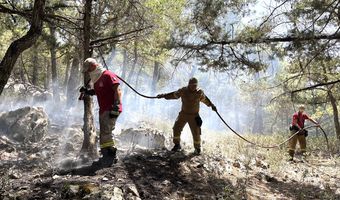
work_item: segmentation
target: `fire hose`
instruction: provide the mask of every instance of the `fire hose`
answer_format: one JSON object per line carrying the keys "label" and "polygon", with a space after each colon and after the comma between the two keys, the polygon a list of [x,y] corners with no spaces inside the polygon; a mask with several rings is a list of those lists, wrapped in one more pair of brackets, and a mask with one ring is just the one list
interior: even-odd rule
{"label": "fire hose", "polygon": [[[247,139],[241,135],[231,127],[230,126],[224,119],[220,114],[218,111],[215,111],[218,116],[220,119],[233,133],[246,142],[258,147],[270,149],[268,148],[278,148],[287,142],[299,133],[302,130],[297,131],[293,134],[287,139],[282,142],[281,143],[270,146],[263,145],[255,143]],[[150,96],[144,95],[140,93],[136,90],[128,83],[123,79],[121,77],[117,76],[120,80],[124,83],[137,94],[145,98],[153,99],[158,98],[155,96]],[[312,126],[308,126],[301,129],[303,130],[306,130],[314,127],[318,127],[323,133],[325,138],[328,150],[330,149],[327,135],[323,128],[319,126],[315,125],[310,125]]]}
{"label": "fire hose", "polygon": [[232,128],[226,122],[219,113],[217,110],[216,113],[223,123],[236,135],[243,140],[255,146],[263,148],[268,148],[266,149],[273,148],[277,148],[281,146],[287,142],[291,139],[298,134],[299,134],[300,131],[309,129],[310,128],[316,127],[320,128],[320,129],[323,133],[324,134],[327,145],[328,151],[329,149],[329,144],[327,135],[323,129],[322,127],[315,125],[308,126],[301,129],[297,131],[293,134],[287,139],[282,142],[281,143],[270,146],[261,145],[250,141],[238,133]]}
{"label": "fire hose", "polygon": [[[216,109],[216,113],[220,119],[233,133],[246,142],[258,147],[263,148],[269,149],[270,148],[278,148],[287,142],[299,133],[301,130],[297,131],[293,134],[287,139],[282,142],[281,143],[270,146],[262,145],[255,143],[247,139],[241,135],[232,128],[230,126],[224,119]],[[159,97],[155,96],[149,96],[142,94],[135,89],[128,83],[122,78],[117,75],[117,79],[118,78],[124,83],[132,90],[137,94],[142,97],[150,99],[155,99]],[[321,126],[312,125],[310,126],[304,127],[302,130],[305,130],[310,128],[317,127],[323,132],[326,142],[328,151],[330,150],[327,134]],[[106,64],[104,57],[103,57],[101,52],[100,52],[102,59],[106,68],[108,69],[108,67]]]}

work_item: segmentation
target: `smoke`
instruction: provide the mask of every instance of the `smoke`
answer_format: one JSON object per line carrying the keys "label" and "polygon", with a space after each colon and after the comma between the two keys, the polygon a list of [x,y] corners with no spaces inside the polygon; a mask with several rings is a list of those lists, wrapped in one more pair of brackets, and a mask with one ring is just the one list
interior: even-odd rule
{"label": "smoke", "polygon": [[[160,78],[157,84],[156,91],[152,94],[152,68],[137,63],[134,75],[127,81],[136,89],[140,92],[147,95],[154,96],[158,94],[172,92],[186,86],[190,77],[196,77],[199,81],[199,86],[210,100],[216,105],[218,110],[230,126],[242,133],[247,133],[251,131],[255,118],[254,114],[256,109],[255,105],[244,97],[244,91],[240,87],[240,83],[244,84],[241,80],[248,80],[254,78],[251,76],[239,75],[237,79],[228,72],[203,71],[199,70],[200,66],[193,64],[192,65],[182,64],[175,68],[168,62],[161,66],[160,74]],[[172,135],[172,127],[181,108],[181,100],[150,99],[142,98],[135,93],[123,83],[121,83],[121,88],[123,92],[123,112],[118,118],[114,134],[119,135],[122,129],[138,127],[144,122],[156,129],[163,131],[168,135]],[[50,119],[52,125],[60,127],[61,136],[68,139],[72,127],[76,126],[81,127],[83,123],[84,110],[82,101],[78,101],[76,97],[79,94],[74,94],[75,105],[69,109],[66,104],[65,95],[61,93],[59,102],[55,103],[52,96],[48,95],[45,99],[39,100],[32,95],[12,97],[7,94],[0,96],[0,112],[12,110],[28,105],[33,106],[39,106],[44,108]],[[208,107],[201,102],[201,108],[200,115],[203,120],[202,131],[202,135],[209,135],[209,131],[220,132],[223,134],[230,132],[224,125],[215,113]],[[109,54],[106,58],[107,64],[110,70],[119,75],[122,75],[122,56],[118,50]],[[192,144],[192,136],[188,124],[184,129],[182,135],[182,141]],[[94,97],[94,114],[97,131],[99,133],[99,109],[96,97]],[[67,139],[61,143],[62,148],[59,153],[59,158],[62,159],[67,147]],[[128,67],[127,73],[130,73],[131,66]],[[258,101],[265,98],[261,95]],[[99,56],[97,60],[102,60]]]}
{"label": "smoke", "polygon": [[[191,66],[183,64],[175,68],[168,62],[161,67],[161,77],[157,84],[156,92],[152,94],[152,82],[153,78],[150,72],[153,69],[148,69],[149,73],[144,72],[146,67],[138,65],[133,77],[127,82],[141,93],[150,96],[155,96],[161,93],[167,93],[175,91],[183,87],[187,86],[188,80],[192,77],[198,78],[199,82],[199,86],[209,98],[217,107],[219,111],[229,124],[237,130],[249,132],[249,110],[255,110],[251,104],[244,102],[240,97],[241,94],[236,83],[228,73],[220,72],[216,72],[209,70],[204,72],[199,70],[199,66],[195,65]],[[172,131],[171,129],[181,108],[181,100],[147,99],[139,96],[135,93],[123,83],[120,84],[123,92],[123,112],[118,120],[119,127],[125,127],[138,126],[138,122],[149,121],[157,125],[168,124],[168,129],[165,131]],[[229,132],[212,109],[201,102],[201,107],[200,115],[203,120],[203,124],[202,128],[205,130],[222,131]],[[123,73],[121,57],[117,56],[114,58],[105,58],[112,61],[108,63],[108,69],[119,75]],[[188,125],[184,129],[182,136],[191,139],[191,134]],[[145,69],[141,72],[137,72],[143,67]],[[131,70],[130,65],[127,69]]]}

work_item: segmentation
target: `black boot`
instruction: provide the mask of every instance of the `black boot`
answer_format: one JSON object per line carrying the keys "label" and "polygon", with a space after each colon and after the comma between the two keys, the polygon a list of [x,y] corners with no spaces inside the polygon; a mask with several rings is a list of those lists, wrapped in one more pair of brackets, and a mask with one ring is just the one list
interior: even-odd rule
{"label": "black boot", "polygon": [[195,148],[194,154],[196,155],[200,155],[201,153],[201,148]]}
{"label": "black boot", "polygon": [[99,168],[103,168],[110,167],[115,163],[117,162],[116,153],[117,149],[114,147],[108,147],[106,148],[102,148],[100,151],[102,155],[102,157],[97,161],[92,164],[92,165],[97,167]]}
{"label": "black boot", "polygon": [[181,149],[181,145],[179,144],[175,144],[171,151],[176,152],[180,151]]}

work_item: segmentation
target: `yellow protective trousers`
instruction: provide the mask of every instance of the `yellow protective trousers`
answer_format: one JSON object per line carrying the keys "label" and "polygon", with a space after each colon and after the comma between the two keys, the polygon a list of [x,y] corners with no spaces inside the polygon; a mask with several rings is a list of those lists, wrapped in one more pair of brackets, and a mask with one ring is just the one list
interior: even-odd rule
{"label": "yellow protective trousers", "polygon": [[100,132],[100,148],[115,147],[115,142],[113,139],[113,134],[112,132],[115,128],[115,126],[117,118],[111,118],[109,115],[110,112],[109,111],[105,111],[99,116]]}
{"label": "yellow protective trousers", "polygon": [[174,144],[180,144],[180,139],[181,133],[185,125],[188,123],[193,137],[194,148],[200,148],[201,146],[201,129],[198,125],[195,119],[198,115],[199,114],[186,114],[182,112],[180,112],[177,118],[173,127],[173,140]]}
{"label": "yellow protective trousers", "polygon": [[[304,134],[301,134],[299,133],[289,140],[288,147],[289,145],[289,154],[292,158],[294,156],[295,152],[295,150],[297,142],[299,142],[300,148],[302,153],[305,153],[306,151],[306,138]],[[296,132],[294,131],[290,132],[293,134]]]}

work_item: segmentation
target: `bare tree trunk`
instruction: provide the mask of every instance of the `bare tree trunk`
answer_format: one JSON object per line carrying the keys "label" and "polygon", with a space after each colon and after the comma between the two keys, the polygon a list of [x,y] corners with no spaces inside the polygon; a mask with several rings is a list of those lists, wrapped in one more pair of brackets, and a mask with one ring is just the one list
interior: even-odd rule
{"label": "bare tree trunk", "polygon": [[[138,53],[137,44],[138,46],[136,39],[134,42],[134,61],[130,71],[127,78],[127,82],[130,82],[134,74],[135,70],[138,60]],[[124,91],[125,95],[126,93],[128,88],[126,87]]]}
{"label": "bare tree trunk", "polygon": [[38,45],[36,44],[35,43],[32,47],[33,54],[32,57],[32,61],[31,61],[33,66],[32,77],[32,84],[36,86],[38,85],[38,72],[39,68],[38,51]]}
{"label": "bare tree trunk", "polygon": [[111,51],[108,57],[107,62],[108,67],[112,66],[112,63],[116,55],[116,47],[114,46]]}
{"label": "bare tree trunk", "polygon": [[50,45],[51,63],[52,81],[52,86],[54,102],[56,102],[56,103],[60,101],[59,87],[58,78],[56,56],[57,43],[56,40],[56,29],[54,25],[53,24],[49,26],[50,32]]}
{"label": "bare tree trunk", "polygon": [[154,66],[153,77],[151,87],[152,94],[156,93],[157,85],[158,82],[160,78],[160,63],[157,61],[154,62]]}
{"label": "bare tree trunk", "polygon": [[[82,155],[88,156],[93,159],[98,156],[97,149],[96,131],[95,131],[93,111],[93,101],[91,96],[85,95],[84,100],[84,124],[83,128],[84,134],[84,138],[81,150]],[[90,47],[91,20],[92,0],[85,0],[84,13],[83,39],[83,55],[85,59],[91,56],[92,53]],[[84,77],[84,86],[90,78],[89,74],[85,72]]]}
{"label": "bare tree trunk", "polygon": [[257,105],[255,109],[255,115],[254,122],[253,126],[252,133],[260,133],[262,134],[264,130],[263,123],[263,108],[259,105]]}
{"label": "bare tree trunk", "polygon": [[[252,133],[263,133],[264,129],[263,122],[263,111],[264,113],[262,106],[261,108],[262,101],[262,97],[260,93],[258,92],[256,92],[255,97],[255,102],[256,100],[255,107],[255,113],[254,122],[253,126]],[[258,80],[260,75],[261,74],[257,73],[254,76],[255,80]]]}
{"label": "bare tree trunk", "polygon": [[29,83],[28,75],[26,69],[25,64],[23,60],[22,55],[20,55],[21,64],[20,71],[20,76],[23,83],[26,83],[28,81]]}
{"label": "bare tree trunk", "polygon": [[136,39],[134,42],[134,61],[131,69],[128,75],[127,81],[131,81],[132,77],[133,77],[137,62],[138,62],[138,53],[137,44],[138,46]]}
{"label": "bare tree trunk", "polygon": [[11,43],[4,56],[0,64],[0,96],[9,78],[15,64],[17,60],[21,53],[32,46],[36,41],[40,35],[42,30],[42,23],[43,25],[42,19],[44,15],[45,0],[35,0],[33,8],[31,21],[30,24],[30,28],[27,34]]}
{"label": "bare tree trunk", "polygon": [[44,86],[44,87],[47,92],[50,88],[51,76],[51,70],[50,63],[45,57],[44,63],[46,67],[45,77]]}
{"label": "bare tree trunk", "polygon": [[339,114],[337,106],[337,103],[335,98],[331,90],[328,90],[328,96],[332,106],[333,112],[333,118],[335,127],[336,135],[339,142],[340,140],[340,127],[339,118]]}
{"label": "bare tree trunk", "polygon": [[71,69],[68,81],[66,93],[67,95],[67,107],[71,107],[74,106],[74,105],[77,100],[78,89],[77,87],[79,70],[79,54],[77,53],[75,53],[73,58],[72,63]]}
{"label": "bare tree trunk", "polygon": [[124,80],[125,79],[127,70],[128,59],[128,55],[126,49],[124,49],[123,52],[123,61],[122,72],[121,76]]}
{"label": "bare tree trunk", "polygon": [[70,74],[71,66],[71,60],[69,54],[66,59],[66,68],[65,72],[64,81],[63,88],[66,89],[67,87]]}

